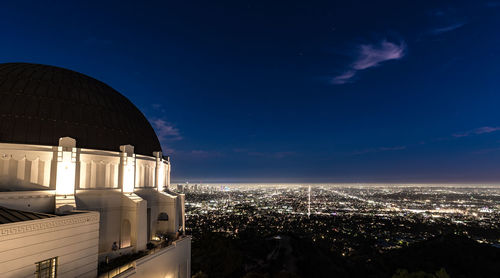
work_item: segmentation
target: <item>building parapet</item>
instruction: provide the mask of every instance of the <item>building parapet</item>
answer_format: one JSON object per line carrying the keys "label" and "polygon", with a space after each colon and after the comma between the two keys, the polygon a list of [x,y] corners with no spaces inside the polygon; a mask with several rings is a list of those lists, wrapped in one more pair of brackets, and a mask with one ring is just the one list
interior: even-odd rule
{"label": "building parapet", "polygon": [[15,237],[28,233],[36,233],[47,229],[51,229],[59,227],[68,225],[95,223],[99,223],[99,213],[92,211],[73,211],[74,213],[67,215],[58,216],[50,218],[34,220],[4,224],[0,225],[0,239]]}
{"label": "building parapet", "polygon": [[[169,245],[163,247],[160,243],[157,247],[143,253],[143,256],[135,259],[133,261],[127,262],[111,270],[104,273],[99,274],[98,278],[109,278],[142,277],[144,276],[138,275],[141,272],[137,270],[148,266],[148,264],[157,258],[177,251],[180,246],[188,245],[190,254],[190,248],[191,236],[181,236],[176,240],[172,241]],[[166,259],[165,261],[161,260],[166,264],[170,263]]]}
{"label": "building parapet", "polygon": [[135,154],[133,146],[127,145],[121,147],[122,152],[81,148],[75,148],[77,141],[66,136],[60,139],[60,146],[31,145],[25,144],[0,143],[0,192],[3,187],[26,188],[23,190],[42,190],[46,189],[57,190],[58,194],[73,194],[75,190],[83,189],[114,188],[129,192],[137,188],[154,188],[161,190],[170,183],[170,161],[162,156],[161,152],[152,153],[151,156]]}

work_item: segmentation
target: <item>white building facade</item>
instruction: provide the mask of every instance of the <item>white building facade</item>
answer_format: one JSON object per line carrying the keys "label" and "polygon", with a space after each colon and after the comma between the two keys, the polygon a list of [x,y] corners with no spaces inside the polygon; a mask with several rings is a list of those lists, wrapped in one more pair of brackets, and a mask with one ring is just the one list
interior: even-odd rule
{"label": "white building facade", "polygon": [[[184,195],[169,192],[171,166],[169,158],[162,156],[161,148],[151,127],[137,108],[117,92],[98,81],[71,71],[49,66],[26,64],[0,64],[0,98],[11,99],[14,106],[0,105],[0,207],[5,207],[5,219],[0,218],[0,272],[9,269],[1,277],[41,277],[98,277],[98,265],[113,264],[113,260],[120,256],[140,253],[142,257],[136,261],[130,262],[129,277],[190,277],[190,238],[185,236]],[[48,117],[39,115],[45,111],[52,111],[54,104],[70,102],[82,113],[65,120],[62,112]],[[37,115],[27,116],[27,109],[15,111],[18,99],[33,99],[38,102]],[[62,101],[49,95],[50,89],[61,82],[59,93],[65,96],[63,91],[79,91],[79,97],[85,103],[75,102],[74,94],[67,101],[63,96]],[[37,273],[40,262],[55,268],[54,276]],[[23,212],[28,216],[30,212],[51,215],[42,219],[22,218]],[[87,109],[100,112],[102,116],[88,120]],[[29,126],[23,127],[26,119],[35,123],[31,135]],[[147,251],[155,246],[165,246],[151,254]],[[45,83],[49,87],[42,96],[39,92]],[[102,100],[93,106],[86,104],[93,99]],[[134,134],[134,126],[146,131],[139,134]],[[24,83],[24,89],[19,91],[15,89],[18,83]],[[48,134],[44,128],[48,122],[51,128]],[[27,90],[34,81],[36,89]],[[59,142],[47,143],[57,137]],[[140,266],[151,264],[146,270]],[[44,226],[43,233],[36,230]],[[20,218],[8,218],[18,214]],[[52,78],[44,79],[48,74]],[[1,268],[4,264],[10,268]]]}
{"label": "white building facade", "polygon": [[[59,277],[95,277],[97,273],[99,230],[99,214],[95,212],[80,212],[69,215],[56,216],[40,219],[22,221],[0,225],[0,277],[25,277],[42,276],[49,274]],[[10,211],[15,214],[15,210]]]}

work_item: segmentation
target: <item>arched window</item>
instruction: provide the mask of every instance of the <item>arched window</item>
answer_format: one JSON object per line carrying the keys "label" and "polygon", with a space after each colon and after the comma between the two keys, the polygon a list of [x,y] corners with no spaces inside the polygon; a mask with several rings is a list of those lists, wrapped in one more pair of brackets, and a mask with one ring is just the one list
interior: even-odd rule
{"label": "arched window", "polygon": [[132,246],[131,245],[131,225],[129,220],[126,219],[122,221],[121,230],[121,237],[120,248],[124,248]]}
{"label": "arched window", "polygon": [[168,221],[169,219],[168,214],[164,212],[161,212],[158,216],[157,220],[160,221]]}

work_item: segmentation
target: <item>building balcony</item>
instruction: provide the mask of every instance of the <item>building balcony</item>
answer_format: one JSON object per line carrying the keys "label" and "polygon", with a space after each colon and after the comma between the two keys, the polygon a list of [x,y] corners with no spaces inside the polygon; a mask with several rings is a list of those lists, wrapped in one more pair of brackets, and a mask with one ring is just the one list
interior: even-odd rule
{"label": "building balcony", "polygon": [[[108,253],[108,255],[117,256],[109,260],[108,263],[104,262],[99,265],[99,278],[124,277],[157,277],[165,277],[165,275],[160,275],[159,273],[190,272],[190,266],[183,271],[177,269],[179,264],[174,262],[178,260],[185,260],[186,254],[190,256],[191,236],[180,236],[174,240],[165,240],[163,239],[151,241],[150,249],[141,251],[134,253],[131,252],[124,254],[128,249],[133,247],[124,248],[125,250],[121,251],[122,249]],[[160,268],[160,271],[154,272],[156,276],[141,275],[154,267]],[[118,256],[121,252],[123,255]],[[177,277],[177,273],[176,275],[171,277]]]}

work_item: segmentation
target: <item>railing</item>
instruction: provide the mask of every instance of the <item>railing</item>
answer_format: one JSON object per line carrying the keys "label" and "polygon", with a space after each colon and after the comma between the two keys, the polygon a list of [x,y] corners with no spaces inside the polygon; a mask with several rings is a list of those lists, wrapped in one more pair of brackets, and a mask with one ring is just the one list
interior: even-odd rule
{"label": "railing", "polygon": [[111,278],[123,273],[131,269],[134,269],[135,267],[135,259],[134,261],[127,263],[121,266],[111,270],[105,273],[100,274],[98,277],[101,278]]}
{"label": "railing", "polygon": [[110,278],[118,276],[119,274],[123,274],[131,269],[135,269],[136,265],[136,261],[146,256],[155,254],[171,246],[176,244],[176,242],[183,240],[186,236],[181,235],[174,240],[170,241],[160,241],[154,248],[144,251],[140,256],[133,258],[133,260],[113,269],[98,275],[99,278]]}

